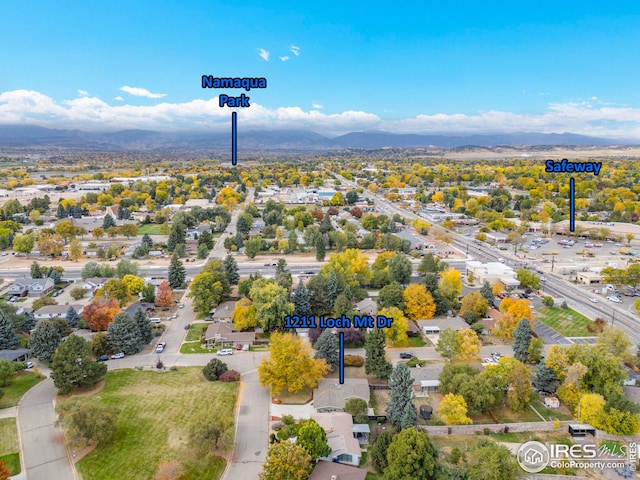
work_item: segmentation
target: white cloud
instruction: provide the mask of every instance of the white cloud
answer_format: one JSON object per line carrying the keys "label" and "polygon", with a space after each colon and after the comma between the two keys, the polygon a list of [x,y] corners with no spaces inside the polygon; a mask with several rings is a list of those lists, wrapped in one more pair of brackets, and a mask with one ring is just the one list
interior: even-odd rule
{"label": "white cloud", "polygon": [[261,58],[268,62],[270,57],[270,53],[266,50],[262,48],[258,48],[260,49],[257,49],[259,53],[258,53]]}
{"label": "white cloud", "polygon": [[[473,114],[423,114],[408,118],[387,120],[372,113],[360,111],[348,111],[332,114],[320,112],[321,104],[312,102],[313,109],[306,111],[296,105],[269,109],[254,101],[250,109],[240,109],[238,116],[239,126],[244,129],[283,129],[287,128],[306,129],[329,135],[337,135],[352,131],[380,130],[398,133],[451,134],[536,132],[545,133],[561,133],[568,132],[617,139],[640,139],[640,108],[579,101],[575,102],[549,104],[545,112],[531,114],[492,110]],[[96,97],[85,96],[59,101],[34,90],[15,90],[0,93],[0,123],[40,125],[55,128],[79,128],[85,130],[111,130],[127,128],[140,128],[160,130],[192,130],[225,131],[229,129],[229,110],[218,108],[218,97],[205,100],[200,99],[179,103],[162,102],[154,105],[111,104]]]}
{"label": "white cloud", "polygon": [[119,96],[117,96],[113,98],[114,100],[118,101],[122,101],[124,100],[123,97]]}
{"label": "white cloud", "polygon": [[322,109],[324,108],[322,104],[316,103],[312,103],[312,107],[316,109]]}
{"label": "white cloud", "polygon": [[300,49],[299,47],[295,45],[291,45],[290,47],[290,51],[296,56],[299,56],[300,54]]}
{"label": "white cloud", "polygon": [[133,96],[137,96],[149,98],[162,98],[166,96],[166,94],[160,93],[153,93],[148,90],[144,88],[123,86],[119,89]]}
{"label": "white cloud", "polygon": [[85,97],[90,95],[88,91],[80,89],[77,90],[77,91],[79,95]]}
{"label": "white cloud", "polygon": [[281,57],[277,57],[283,62],[285,62],[289,60],[291,58],[288,56],[279,56]]}

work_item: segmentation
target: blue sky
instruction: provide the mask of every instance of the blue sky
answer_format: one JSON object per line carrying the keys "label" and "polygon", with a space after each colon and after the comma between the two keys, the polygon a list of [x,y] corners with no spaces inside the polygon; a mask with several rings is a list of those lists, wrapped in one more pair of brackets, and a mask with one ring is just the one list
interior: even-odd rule
{"label": "blue sky", "polygon": [[174,1],[118,1],[100,2],[4,0],[0,26],[0,123],[23,123],[91,129],[142,128],[169,129],[209,129],[228,124],[229,110],[217,108],[216,95],[229,92],[201,89],[200,75],[267,77],[268,89],[251,92],[252,108],[239,110],[239,121],[252,128],[307,128],[327,134],[376,129],[400,132],[451,133],[514,131],[573,132],[612,137],[640,138],[640,5],[633,1],[605,2],[437,2],[428,0],[397,2],[320,2],[280,1],[258,2]]}

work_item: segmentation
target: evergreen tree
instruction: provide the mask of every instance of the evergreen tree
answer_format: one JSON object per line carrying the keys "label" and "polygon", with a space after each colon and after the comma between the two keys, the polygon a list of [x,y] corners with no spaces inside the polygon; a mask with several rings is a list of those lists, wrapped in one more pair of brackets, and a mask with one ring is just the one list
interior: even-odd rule
{"label": "evergreen tree", "polygon": [[167,251],[173,252],[178,244],[184,244],[186,237],[186,229],[182,223],[176,223],[172,226],[167,243]]}
{"label": "evergreen tree", "polygon": [[[387,451],[387,457],[388,465],[384,471],[384,476],[385,480],[404,480],[408,479],[433,480],[436,478],[438,467],[437,460],[437,453],[426,432],[412,428],[408,428],[395,435]],[[487,479],[492,477],[484,477]]]}
{"label": "evergreen tree", "polygon": [[326,286],[327,290],[327,296],[329,303],[329,307],[332,311],[340,290],[339,282],[335,272],[331,271],[328,277]]}
{"label": "evergreen tree", "polygon": [[58,389],[58,393],[64,395],[72,392],[74,388],[81,387],[91,387],[97,384],[104,376],[107,370],[107,366],[103,363],[93,361],[91,348],[89,342],[82,338],[76,335],[71,335],[58,347],[53,356],[52,372],[51,374],[55,385]]}
{"label": "evergreen tree", "polygon": [[365,374],[373,374],[380,379],[387,379],[391,375],[392,369],[391,363],[387,361],[385,351],[386,337],[383,329],[375,328],[367,334],[365,344],[365,350],[366,354],[365,359]]}
{"label": "evergreen tree", "polygon": [[387,459],[387,451],[395,434],[394,430],[383,430],[380,434],[371,448],[370,451],[371,462],[377,472],[382,473],[388,464]]}
{"label": "evergreen tree", "polygon": [[287,242],[288,251],[293,252],[297,250],[298,250],[298,239],[297,234],[295,229],[294,229],[289,232]]}
{"label": "evergreen tree", "polygon": [[0,315],[0,349],[12,349],[16,348],[20,345],[20,341],[15,331],[14,326],[10,319],[2,312]]}
{"label": "evergreen tree", "polygon": [[335,229],[334,228],[331,221],[330,215],[326,214],[324,215],[323,221],[320,227],[320,232],[324,234]]}
{"label": "evergreen tree", "polygon": [[76,328],[78,325],[79,320],[80,322],[80,317],[73,306],[69,306],[69,307],[66,314],[66,321],[71,328]]}
{"label": "evergreen tree", "polygon": [[316,260],[320,262],[324,261],[326,253],[326,250],[324,240],[322,235],[318,235],[315,242],[316,256]]}
{"label": "evergreen tree", "polygon": [[62,219],[68,217],[67,212],[65,208],[62,203],[59,203],[57,209],[56,215],[58,219]]}
{"label": "evergreen tree", "polygon": [[40,320],[32,331],[29,337],[28,346],[33,356],[44,362],[48,362],[52,360],[54,353],[61,341],[62,337],[62,333],[59,326],[49,320]]}
{"label": "evergreen tree", "polygon": [[315,343],[313,348],[316,350],[315,359],[324,358],[329,365],[335,372],[339,367],[340,356],[339,351],[339,342],[337,336],[332,333],[329,329],[324,329]]}
{"label": "evergreen tree", "polygon": [[397,430],[401,429],[403,416],[408,403],[411,403],[413,392],[412,386],[413,382],[409,368],[406,363],[400,361],[393,370],[389,379],[389,385],[391,389],[390,399],[387,405],[386,411],[387,419]]}
{"label": "evergreen tree", "polygon": [[36,320],[34,316],[31,312],[27,311],[26,311],[22,314],[23,316],[23,320],[21,326],[21,330],[24,332],[29,332],[34,328],[36,324]]}
{"label": "evergreen tree", "polygon": [[198,245],[205,245],[208,250],[212,250],[214,246],[214,242],[213,237],[209,231],[205,229],[202,233],[198,239]]}
{"label": "evergreen tree", "polygon": [[185,283],[186,275],[186,271],[184,266],[182,262],[176,252],[174,252],[171,259],[168,271],[168,282],[172,289],[176,289],[182,287]]}
{"label": "evergreen tree", "polygon": [[134,315],[133,320],[137,327],[139,336],[139,340],[141,345],[141,349],[152,341],[154,335],[152,327],[147,318],[144,312],[141,308],[138,308]]}
{"label": "evergreen tree", "polygon": [[239,281],[240,277],[238,271],[238,267],[237,263],[232,255],[227,255],[223,261],[223,266],[228,280],[231,285],[237,285]]}
{"label": "evergreen tree", "polygon": [[406,405],[402,416],[401,423],[401,429],[411,428],[416,426],[417,422],[417,415],[416,408],[410,400]]}
{"label": "evergreen tree", "polygon": [[105,232],[109,229],[107,228],[115,227],[116,225],[115,221],[114,220],[110,214],[106,214],[103,220],[103,224],[102,227]]}
{"label": "evergreen tree", "polygon": [[62,273],[58,270],[53,268],[50,268],[47,273],[47,277],[52,279],[55,282],[53,283],[57,283],[61,282]]}
{"label": "evergreen tree", "polygon": [[309,281],[307,286],[310,295],[311,307],[312,312],[318,315],[324,315],[330,313],[331,309],[328,298],[326,287],[327,281],[325,275],[314,275]]}
{"label": "evergreen tree", "polygon": [[514,340],[512,345],[514,352],[514,357],[522,362],[526,362],[529,354],[528,352],[530,341],[531,343],[532,332],[528,318],[523,318],[516,327],[513,333]]}
{"label": "evergreen tree", "polygon": [[285,259],[280,258],[278,261],[276,266],[275,277],[276,282],[281,286],[285,288],[289,291],[292,285],[292,276],[290,272],[287,268],[287,263]]}
{"label": "evergreen tree", "polygon": [[33,279],[39,279],[43,277],[42,267],[35,261],[31,264],[30,272]]}
{"label": "evergreen tree", "polygon": [[312,315],[310,296],[309,290],[307,289],[302,280],[300,280],[298,285],[293,294],[293,303],[295,307],[295,311],[296,315],[304,316],[308,316]]}
{"label": "evergreen tree", "polygon": [[138,327],[135,321],[125,312],[121,312],[114,317],[113,321],[109,324],[108,329],[107,336],[110,347],[117,352],[123,352],[128,355],[132,355],[138,353],[144,345],[142,341]]}
{"label": "evergreen tree", "polygon": [[239,250],[243,248],[244,248],[244,240],[243,236],[241,232],[237,232],[235,238],[235,243],[238,249]]}
{"label": "evergreen tree", "polygon": [[491,286],[488,281],[485,281],[482,286],[480,290],[480,294],[486,299],[490,307],[494,305],[495,297]]}
{"label": "evergreen tree", "polygon": [[146,283],[141,292],[140,291],[142,301],[148,303],[153,303],[155,298],[155,287],[154,285],[150,283]]}
{"label": "evergreen tree", "polygon": [[145,248],[147,253],[153,248],[153,241],[147,232],[142,236],[141,245]]}
{"label": "evergreen tree", "polygon": [[560,381],[554,371],[554,370],[546,366],[546,365],[543,361],[538,364],[538,368],[536,372],[536,379],[533,385],[538,389],[546,392],[555,393],[560,384]]}

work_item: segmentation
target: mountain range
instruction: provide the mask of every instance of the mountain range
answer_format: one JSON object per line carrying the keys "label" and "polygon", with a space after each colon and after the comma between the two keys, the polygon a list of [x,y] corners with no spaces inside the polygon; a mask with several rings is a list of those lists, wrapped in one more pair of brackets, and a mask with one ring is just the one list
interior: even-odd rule
{"label": "mountain range", "polygon": [[[330,137],[303,130],[254,130],[244,131],[238,130],[238,151],[252,152],[267,151],[322,151],[352,149],[378,149],[388,147],[406,148],[434,146],[448,148],[471,146],[485,147],[508,146],[551,146],[586,145],[601,146],[640,143],[636,141],[619,141],[570,133],[553,134],[523,132],[515,133],[458,135],[426,134],[399,134],[378,131],[354,132],[334,137]],[[79,130],[55,129],[36,126],[12,125],[0,125],[0,147],[25,148],[51,147],[82,150],[189,151],[229,151],[231,142],[230,133],[177,132],[162,132],[146,130],[124,130],[112,132],[91,132]]]}

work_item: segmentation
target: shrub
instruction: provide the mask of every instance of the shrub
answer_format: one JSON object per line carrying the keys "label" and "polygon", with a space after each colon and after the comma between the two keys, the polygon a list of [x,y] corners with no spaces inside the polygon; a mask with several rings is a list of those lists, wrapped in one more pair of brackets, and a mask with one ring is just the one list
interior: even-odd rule
{"label": "shrub", "polygon": [[554,303],[554,299],[550,296],[547,295],[542,297],[542,302],[544,306],[549,307],[553,307]]}
{"label": "shrub", "polygon": [[362,367],[364,364],[364,359],[362,356],[358,355],[345,355],[344,360],[344,365],[348,367]]}
{"label": "shrub", "polygon": [[406,362],[408,367],[414,367],[418,366],[421,367],[427,364],[427,360],[421,360],[416,357],[413,357]]}
{"label": "shrub", "polygon": [[283,423],[288,426],[291,425],[295,424],[295,420],[293,416],[291,415],[284,415],[281,420],[282,422]]}
{"label": "shrub", "polygon": [[223,382],[232,382],[239,381],[240,379],[240,374],[238,371],[232,370],[228,370],[220,375],[218,379],[218,381]]}
{"label": "shrub", "polygon": [[203,369],[203,374],[207,380],[212,381],[218,380],[220,376],[228,370],[227,364],[216,358],[212,358],[209,362]]}

